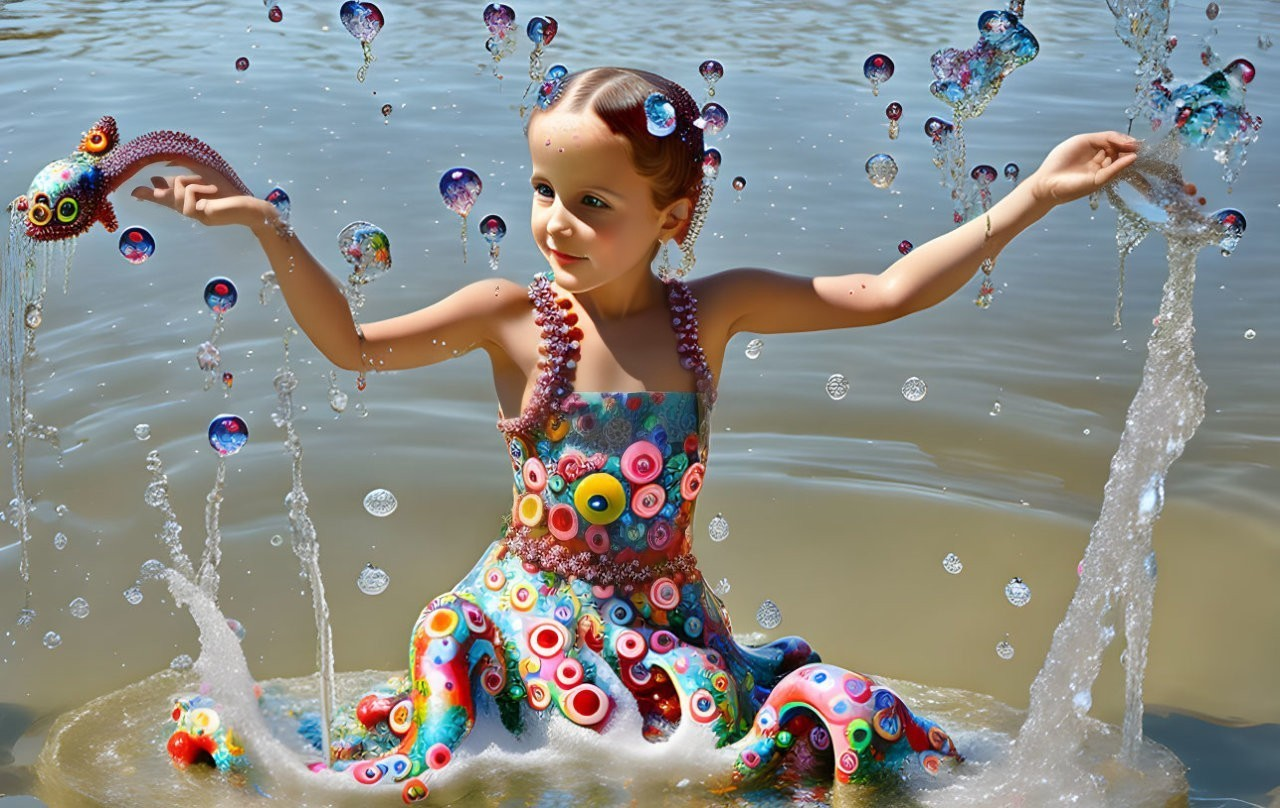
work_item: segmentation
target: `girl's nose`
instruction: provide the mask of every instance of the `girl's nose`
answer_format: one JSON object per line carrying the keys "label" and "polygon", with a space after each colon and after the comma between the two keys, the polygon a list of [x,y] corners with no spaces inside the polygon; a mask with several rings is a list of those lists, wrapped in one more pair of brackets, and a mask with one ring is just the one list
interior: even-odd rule
{"label": "girl's nose", "polygon": [[553,202],[547,222],[547,231],[554,234],[568,234],[572,232],[573,228],[573,217],[558,200]]}

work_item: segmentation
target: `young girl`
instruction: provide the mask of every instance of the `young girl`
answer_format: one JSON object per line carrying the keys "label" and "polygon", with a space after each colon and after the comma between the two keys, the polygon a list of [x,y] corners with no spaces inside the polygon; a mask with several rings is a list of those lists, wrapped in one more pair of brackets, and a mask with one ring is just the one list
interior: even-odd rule
{"label": "young girl", "polygon": [[[528,711],[553,708],[582,726],[600,728],[615,709],[639,709],[647,738],[660,739],[682,720],[701,723],[738,752],[733,779],[750,781],[784,759],[834,766],[838,780],[862,780],[915,762],[931,771],[958,753],[944,731],[911,713],[896,695],[865,677],[826,664],[798,637],[754,648],[735,643],[722,604],[704,583],[692,550],[693,509],[706,471],[709,414],[726,345],[738,331],[766,334],[874,325],[932,306],[965,285],[981,264],[1051,208],[1102,187],[1134,160],[1138,142],[1118,133],[1079,134],[1053,149],[1038,170],[982,216],[915,249],[881,273],[812,278],[743,267],[682,283],[706,209],[703,138],[698,108],[684,88],[649,72],[597,67],[546,85],[527,125],[532,167],[531,234],[550,267],[526,288],[503,280],[478,282],[413,313],[356,327],[341,287],[278,220],[268,202],[225,192],[232,184],[213,174],[155,179],[132,193],[210,225],[243,224],[259,238],[297,323],[332,362],[348,370],[389,370],[429,365],[478,347],[489,354],[516,485],[509,527],[454,590],[428,603],[413,629],[409,675],[370,693],[337,720],[332,751],[361,782],[400,780],[406,802],[426,796],[425,774],[444,766],[474,724],[477,687],[495,700],[505,726],[518,733]],[[170,751],[186,760],[182,709]],[[646,107],[674,110],[674,129],[647,114]],[[682,256],[675,270],[668,255],[673,241]]]}

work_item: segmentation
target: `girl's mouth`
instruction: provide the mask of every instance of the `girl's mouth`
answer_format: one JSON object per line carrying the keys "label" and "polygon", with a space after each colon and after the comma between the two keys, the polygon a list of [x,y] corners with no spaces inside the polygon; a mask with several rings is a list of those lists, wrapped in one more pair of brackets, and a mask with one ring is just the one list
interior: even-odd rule
{"label": "girl's mouth", "polygon": [[580,257],[568,254],[548,247],[549,256],[555,260],[559,264],[563,266],[583,259]]}

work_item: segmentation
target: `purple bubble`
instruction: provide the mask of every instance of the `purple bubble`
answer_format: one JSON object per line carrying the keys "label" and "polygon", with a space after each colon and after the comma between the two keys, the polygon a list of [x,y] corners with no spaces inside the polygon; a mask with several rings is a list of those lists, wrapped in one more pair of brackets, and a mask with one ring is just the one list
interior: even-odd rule
{"label": "purple bubble", "polygon": [[702,108],[701,115],[705,125],[703,131],[709,134],[715,135],[722,131],[728,123],[729,117],[727,111],[717,103],[712,102],[707,104]]}
{"label": "purple bubble", "polygon": [[372,3],[359,0],[347,0],[340,8],[340,18],[343,25],[350,34],[362,43],[366,44],[371,43],[382,28],[385,21],[382,13],[377,6]]}
{"label": "purple bubble", "polygon": [[208,437],[210,445],[220,455],[225,457],[236,453],[248,442],[248,429],[243,419],[236,415],[230,414],[223,414],[214,418],[211,422],[208,429]]}
{"label": "purple bubble", "polygon": [[498,244],[503,238],[507,232],[507,228],[503,219],[499,216],[491,214],[484,217],[479,224],[479,229],[483,237],[489,244],[494,245]]}
{"label": "purple bubble", "polygon": [[464,218],[470,211],[482,189],[482,183],[480,178],[473,170],[463,167],[457,167],[447,171],[442,175],[439,185],[440,192],[445,205]]}

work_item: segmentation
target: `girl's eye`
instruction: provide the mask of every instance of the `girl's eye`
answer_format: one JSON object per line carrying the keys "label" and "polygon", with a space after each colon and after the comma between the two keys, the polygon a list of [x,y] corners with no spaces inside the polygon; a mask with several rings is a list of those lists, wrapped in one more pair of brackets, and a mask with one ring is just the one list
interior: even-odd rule
{"label": "girl's eye", "polygon": [[585,195],[582,200],[583,204],[589,207],[602,208],[606,208],[609,206],[604,201],[592,195]]}
{"label": "girl's eye", "polygon": [[552,188],[545,183],[535,183],[533,188],[536,195],[549,198],[554,196],[554,192]]}

